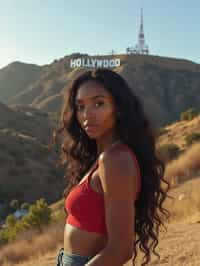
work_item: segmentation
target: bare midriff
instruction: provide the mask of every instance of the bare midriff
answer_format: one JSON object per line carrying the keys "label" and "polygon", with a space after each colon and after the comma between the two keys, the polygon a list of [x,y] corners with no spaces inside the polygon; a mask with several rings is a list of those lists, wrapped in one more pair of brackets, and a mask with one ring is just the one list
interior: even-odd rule
{"label": "bare midriff", "polygon": [[95,256],[98,252],[104,248],[107,242],[107,240],[106,236],[93,232],[83,231],[85,230],[80,229],[69,224],[65,224],[64,235],[64,251],[84,256]]}

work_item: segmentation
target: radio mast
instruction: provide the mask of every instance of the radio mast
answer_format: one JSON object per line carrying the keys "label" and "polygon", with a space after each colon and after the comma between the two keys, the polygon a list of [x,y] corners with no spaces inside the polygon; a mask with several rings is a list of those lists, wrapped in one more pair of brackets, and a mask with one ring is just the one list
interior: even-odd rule
{"label": "radio mast", "polygon": [[147,45],[145,43],[144,31],[143,20],[143,10],[141,7],[140,22],[140,27],[138,37],[138,42],[135,47],[128,47],[126,50],[127,53],[130,54],[134,53],[139,54],[149,54],[149,50]]}

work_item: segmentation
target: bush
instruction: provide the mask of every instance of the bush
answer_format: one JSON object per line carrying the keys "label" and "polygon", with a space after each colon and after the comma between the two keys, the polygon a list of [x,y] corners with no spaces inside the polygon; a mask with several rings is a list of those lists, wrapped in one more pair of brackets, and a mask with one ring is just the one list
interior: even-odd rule
{"label": "bush", "polygon": [[43,226],[49,224],[51,219],[51,210],[48,206],[47,202],[43,199],[40,199],[36,201],[36,204],[30,206],[29,211],[29,213],[23,217],[22,222],[28,225],[28,227],[36,227],[41,233],[42,231]]}
{"label": "bush", "polygon": [[9,207],[10,207],[12,211],[16,211],[19,207],[19,201],[16,199],[14,199],[10,202]]}
{"label": "bush", "polygon": [[176,158],[179,154],[180,150],[178,146],[176,144],[172,143],[170,144],[165,144],[159,147],[158,151],[160,155],[161,160],[164,160],[162,161],[167,162]]}
{"label": "bush", "polygon": [[192,119],[198,115],[198,111],[194,108],[191,108],[187,110],[186,111],[181,113],[180,118],[181,121],[187,120],[188,121],[192,120]]}
{"label": "bush", "polygon": [[200,141],[200,133],[196,133],[198,132],[194,133],[191,133],[187,135],[186,135],[184,139],[186,144],[189,145],[193,144],[195,142]]}
{"label": "bush", "polygon": [[6,227],[2,230],[0,230],[0,245],[3,245],[12,241],[16,238],[17,234],[33,227],[41,232],[42,232],[43,226],[44,226],[50,223],[51,219],[51,210],[48,206],[47,202],[43,199],[38,199],[35,204],[31,205],[29,209],[29,212],[20,219],[15,219],[14,215],[9,215],[6,219]]}
{"label": "bush", "polygon": [[21,210],[29,210],[30,206],[30,204],[25,202],[26,203],[22,203],[20,207]]}
{"label": "bush", "polygon": [[9,227],[15,226],[15,225],[17,221],[17,220],[14,215],[11,214],[7,216],[5,223],[7,227],[11,226]]}

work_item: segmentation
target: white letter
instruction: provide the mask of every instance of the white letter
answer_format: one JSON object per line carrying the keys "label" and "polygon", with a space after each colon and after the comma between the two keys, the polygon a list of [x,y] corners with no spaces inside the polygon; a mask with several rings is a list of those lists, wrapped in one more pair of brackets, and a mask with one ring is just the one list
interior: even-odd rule
{"label": "white letter", "polygon": [[76,65],[77,67],[81,67],[81,58],[78,58],[76,61]]}
{"label": "white letter", "polygon": [[110,66],[111,68],[115,66],[115,62],[112,58],[112,60],[110,60]]}
{"label": "white letter", "polygon": [[71,59],[70,62],[70,66],[71,68],[75,68],[76,66],[76,59]]}
{"label": "white letter", "polygon": [[120,59],[115,59],[115,67],[121,66],[120,65]]}
{"label": "white letter", "polygon": [[87,67],[91,67],[91,65],[90,58],[87,58]]}
{"label": "white letter", "polygon": [[106,59],[104,60],[103,61],[104,65],[102,66],[107,67],[108,67],[108,60]]}
{"label": "white letter", "polygon": [[95,65],[96,59],[91,59],[91,67],[93,67],[94,69]]}
{"label": "white letter", "polygon": [[97,67],[102,67],[102,65],[103,61],[101,60],[97,60]]}

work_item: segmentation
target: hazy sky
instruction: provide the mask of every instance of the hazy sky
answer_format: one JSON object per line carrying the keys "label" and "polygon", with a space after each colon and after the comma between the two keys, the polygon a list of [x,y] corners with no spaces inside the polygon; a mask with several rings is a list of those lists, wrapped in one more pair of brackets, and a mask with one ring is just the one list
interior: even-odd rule
{"label": "hazy sky", "polygon": [[35,63],[41,65],[50,63],[54,60],[75,52],[87,53],[91,55],[101,54],[102,55],[110,53],[112,49],[117,53],[125,53],[126,47],[136,45],[140,20],[140,9],[143,5],[144,13],[144,29],[146,42],[149,46],[150,53],[156,55],[188,59],[200,64],[200,1],[194,0],[187,1],[179,0],[174,1],[152,0],[125,0],[121,1],[113,0],[56,0],[7,0],[0,3],[0,68],[16,60],[28,63]]}

